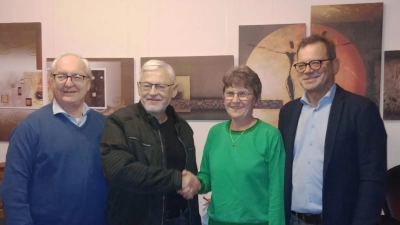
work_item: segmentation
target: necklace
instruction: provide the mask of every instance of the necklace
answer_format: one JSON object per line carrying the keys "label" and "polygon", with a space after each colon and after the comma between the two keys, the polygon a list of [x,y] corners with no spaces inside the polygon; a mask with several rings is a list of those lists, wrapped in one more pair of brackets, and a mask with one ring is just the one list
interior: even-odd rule
{"label": "necklace", "polygon": [[247,129],[246,127],[245,131],[244,129],[239,136],[240,137],[237,137],[234,141],[231,134],[231,129],[229,130],[230,132],[230,137],[232,141],[232,146],[235,147],[235,144],[236,142],[242,135]]}
{"label": "necklace", "polygon": [[258,121],[253,118],[252,123],[251,121],[250,126],[243,130],[238,137],[234,140],[231,133],[232,133],[230,128],[229,131],[230,137],[232,141],[232,146],[235,147],[235,145],[238,139],[243,135],[245,131],[254,125],[254,124]]}

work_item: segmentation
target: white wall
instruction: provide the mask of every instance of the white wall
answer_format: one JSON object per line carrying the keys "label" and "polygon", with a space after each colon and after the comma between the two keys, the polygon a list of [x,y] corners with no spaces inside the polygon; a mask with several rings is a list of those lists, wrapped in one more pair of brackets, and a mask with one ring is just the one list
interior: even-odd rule
{"label": "white wall", "polygon": [[[43,66],[46,59],[55,57],[64,52],[75,52],[87,57],[108,57],[135,58],[135,72],[138,76],[140,65],[140,57],[165,56],[235,55],[235,64],[238,59],[238,25],[306,23],[309,28],[311,5],[347,4],[354,3],[373,3],[377,0],[222,0],[119,0],[112,1],[108,0],[1,0],[0,5],[0,23],[21,22],[42,22],[43,58]],[[400,32],[398,28],[400,1],[396,0],[384,0],[384,7],[383,50],[400,50]],[[388,149],[388,168],[400,163],[400,153],[397,148],[400,144],[400,121],[384,122],[389,136]],[[201,159],[201,154],[208,131],[217,121],[189,121],[194,130],[199,164]],[[0,141],[0,161],[4,161],[8,144]],[[138,99],[137,92],[134,99]]]}

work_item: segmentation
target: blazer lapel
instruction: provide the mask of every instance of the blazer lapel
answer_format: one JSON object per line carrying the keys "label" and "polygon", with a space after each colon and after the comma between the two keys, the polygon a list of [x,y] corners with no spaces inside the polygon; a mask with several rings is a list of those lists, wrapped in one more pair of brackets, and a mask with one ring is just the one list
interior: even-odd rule
{"label": "blazer lapel", "polygon": [[298,123],[301,112],[303,105],[300,101],[300,99],[297,99],[292,111],[289,123],[290,125],[290,127],[288,131],[288,141],[287,145],[289,147],[286,149],[290,149],[293,151],[289,151],[290,156],[286,156],[293,160],[293,155],[295,139]]}
{"label": "blazer lapel", "polygon": [[344,96],[345,92],[340,86],[337,86],[337,88],[332,104],[329,116],[327,129],[325,141],[324,157],[323,176],[324,178],[325,176],[326,170],[330,160],[334,147],[335,141],[340,120],[342,115],[343,101]]}

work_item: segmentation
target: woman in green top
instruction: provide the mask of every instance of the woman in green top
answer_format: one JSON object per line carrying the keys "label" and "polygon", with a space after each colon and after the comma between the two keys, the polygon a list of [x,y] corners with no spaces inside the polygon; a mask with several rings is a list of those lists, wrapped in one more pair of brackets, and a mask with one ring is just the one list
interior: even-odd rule
{"label": "woman in green top", "polygon": [[232,120],[217,124],[210,129],[203,154],[200,170],[197,176],[201,182],[200,194],[212,191],[212,199],[208,209],[209,218],[209,225],[248,225],[252,224],[263,225],[285,225],[284,215],[283,186],[285,154],[281,135],[278,129],[252,116],[254,105],[261,97],[262,84],[257,74],[248,67],[244,66],[235,69],[223,77],[223,89],[224,105]]}

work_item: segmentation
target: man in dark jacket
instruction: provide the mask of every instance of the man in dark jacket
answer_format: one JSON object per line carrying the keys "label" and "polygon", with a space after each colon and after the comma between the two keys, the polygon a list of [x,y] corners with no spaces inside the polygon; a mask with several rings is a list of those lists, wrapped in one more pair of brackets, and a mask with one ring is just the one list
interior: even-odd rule
{"label": "man in dark jacket", "polygon": [[108,212],[110,224],[114,225],[200,225],[197,194],[200,184],[196,177],[197,169],[193,136],[193,132],[187,122],[178,116],[169,104],[171,100],[177,93],[175,81],[175,75],[172,67],[164,62],[156,60],[150,60],[142,66],[141,77],[138,87],[140,98],[140,102],[121,109],[110,115],[106,120],[101,146],[103,168],[106,178],[109,183]]}

